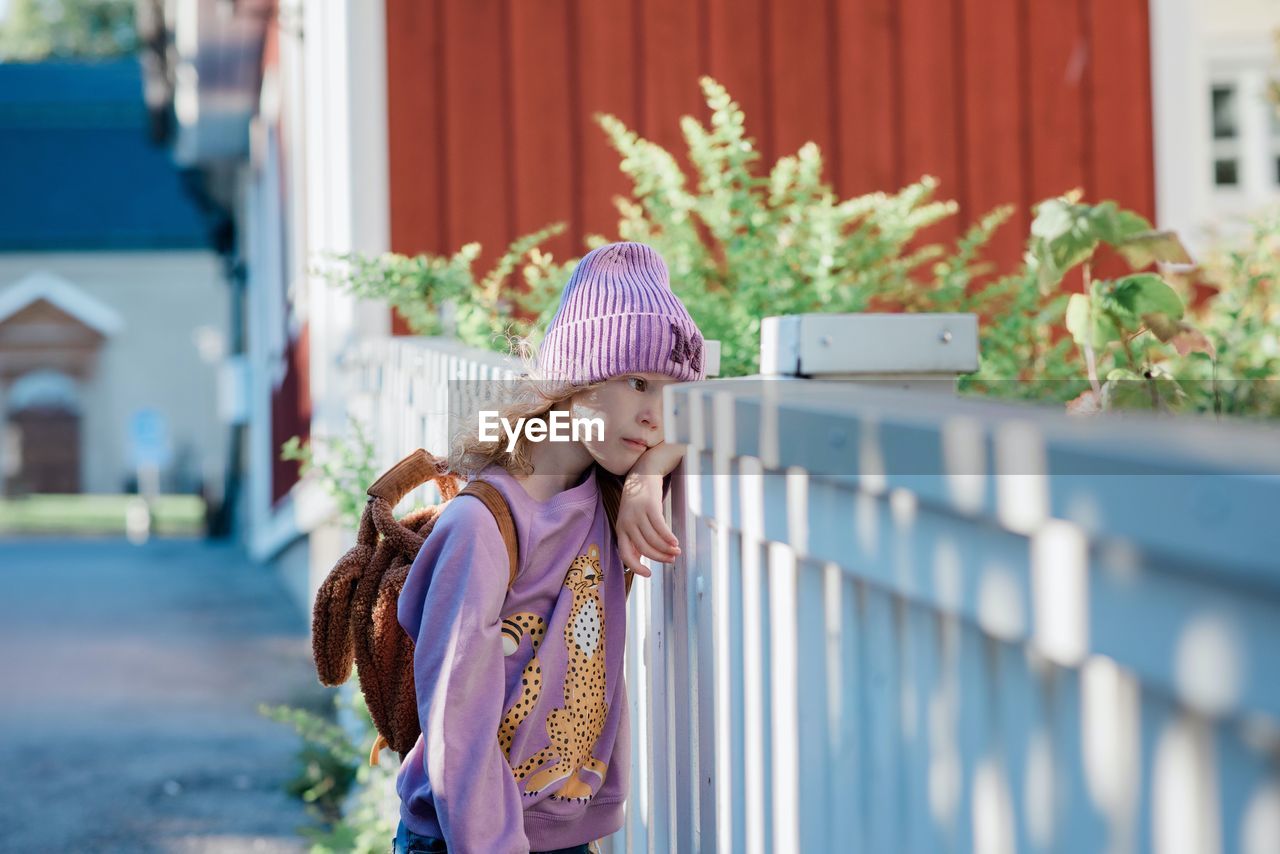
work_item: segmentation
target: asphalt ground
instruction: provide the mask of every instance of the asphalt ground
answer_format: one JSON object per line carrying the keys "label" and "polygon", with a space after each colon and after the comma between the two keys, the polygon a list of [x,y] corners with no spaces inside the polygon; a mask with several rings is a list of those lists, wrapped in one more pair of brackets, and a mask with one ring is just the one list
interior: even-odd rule
{"label": "asphalt ground", "polygon": [[252,564],[238,546],[194,540],[155,540],[137,547],[124,539],[0,539],[0,852],[301,852],[307,847],[297,828],[313,824],[302,804],[282,789],[296,772],[300,741],[291,728],[258,714],[258,703],[284,703],[319,710],[331,704],[329,690],[319,686],[311,660],[307,622],[271,569]]}

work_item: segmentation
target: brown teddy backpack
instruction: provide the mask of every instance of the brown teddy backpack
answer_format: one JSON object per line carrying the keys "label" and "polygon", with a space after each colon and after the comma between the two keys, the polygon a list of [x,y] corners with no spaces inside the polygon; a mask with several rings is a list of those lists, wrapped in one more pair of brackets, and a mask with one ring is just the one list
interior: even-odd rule
{"label": "brown teddy backpack", "polygon": [[[509,555],[508,589],[514,583],[519,566],[516,528],[505,499],[493,485],[476,479],[464,487],[444,461],[419,448],[389,469],[367,490],[368,498],[357,532],[357,543],[334,566],[318,590],[313,608],[312,629],[313,655],[320,683],[334,687],[347,682],[354,661],[367,708],[379,735],[370,752],[369,763],[376,766],[381,747],[388,746],[403,758],[421,734],[413,674],[414,641],[397,622],[398,600],[409,569],[446,504],[460,493],[478,497],[494,515]],[[411,490],[434,480],[442,498],[438,505],[417,509],[396,520],[392,510]],[[610,525],[614,526],[621,497],[621,484],[613,476],[598,468],[597,475]],[[629,593],[633,574],[626,571],[626,588]]]}

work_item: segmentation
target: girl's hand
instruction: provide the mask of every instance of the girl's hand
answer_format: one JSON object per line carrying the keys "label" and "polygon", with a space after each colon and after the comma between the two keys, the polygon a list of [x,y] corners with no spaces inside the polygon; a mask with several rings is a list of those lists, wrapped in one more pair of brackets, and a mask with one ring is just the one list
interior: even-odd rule
{"label": "girl's hand", "polygon": [[629,472],[624,482],[616,526],[620,556],[625,566],[643,577],[651,577],[651,572],[641,561],[641,556],[665,563],[672,563],[680,553],[679,543],[663,516],[663,479],[678,463],[684,452],[684,446],[660,443],[647,450]]}

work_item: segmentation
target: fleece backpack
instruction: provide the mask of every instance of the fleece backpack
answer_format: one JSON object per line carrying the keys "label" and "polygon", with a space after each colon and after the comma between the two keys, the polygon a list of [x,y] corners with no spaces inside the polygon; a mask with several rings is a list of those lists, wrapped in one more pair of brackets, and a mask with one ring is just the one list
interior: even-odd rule
{"label": "fleece backpack", "polygon": [[[471,495],[481,500],[493,515],[508,552],[508,591],[515,580],[519,567],[517,534],[509,506],[493,485],[476,479],[462,487],[459,477],[449,471],[446,461],[418,448],[384,473],[367,491],[368,499],[359,524],[356,543],[332,568],[317,592],[312,619],[313,656],[321,684],[335,687],[348,681],[354,661],[361,690],[378,735],[368,761],[376,766],[381,748],[387,746],[404,758],[420,734],[413,668],[414,640],[400,626],[397,616],[398,600],[409,569],[446,504],[459,495]],[[404,496],[427,482],[434,482],[443,500],[433,506],[417,509],[397,519],[392,511]],[[619,481],[601,469],[596,472],[610,525],[614,526],[621,497]],[[629,593],[633,573],[626,571],[626,586]]]}

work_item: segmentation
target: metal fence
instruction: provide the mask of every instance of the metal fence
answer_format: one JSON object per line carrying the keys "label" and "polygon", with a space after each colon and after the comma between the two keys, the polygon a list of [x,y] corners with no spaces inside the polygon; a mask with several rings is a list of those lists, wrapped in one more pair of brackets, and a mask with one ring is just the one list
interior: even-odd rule
{"label": "metal fence", "polygon": [[674,388],[668,401],[667,438],[691,445],[672,505],[684,556],[633,592],[629,675],[637,757],[628,825],[615,848],[630,851],[1280,852],[1280,431],[1138,418],[1078,421],[1051,411],[846,383],[776,380],[762,383],[715,382]]}
{"label": "metal fence", "polygon": [[[497,384],[514,379],[517,365],[500,354],[471,347],[449,338],[417,337],[396,337],[366,340],[344,357],[343,367],[351,385],[347,409],[351,418],[367,426],[374,453],[374,463],[381,472],[418,447],[442,457],[450,447],[450,423],[457,423],[460,412],[476,403],[471,397],[487,383]],[[437,500],[430,486],[411,492],[403,501],[408,506]]]}
{"label": "metal fence", "polygon": [[[630,597],[627,678],[631,707],[632,785],[626,828],[610,840],[612,851],[1061,851],[1276,852],[1280,842],[1280,434],[1269,428],[1141,418],[1077,420],[1052,411],[846,382],[778,378],[762,382],[716,381],[671,387],[667,396],[666,437],[691,446],[670,500],[683,557],[636,584]],[[351,357],[360,377],[354,408],[376,415],[379,464],[389,464],[412,447],[441,448],[450,380],[510,376],[504,360],[443,340],[396,339],[372,343]]]}

